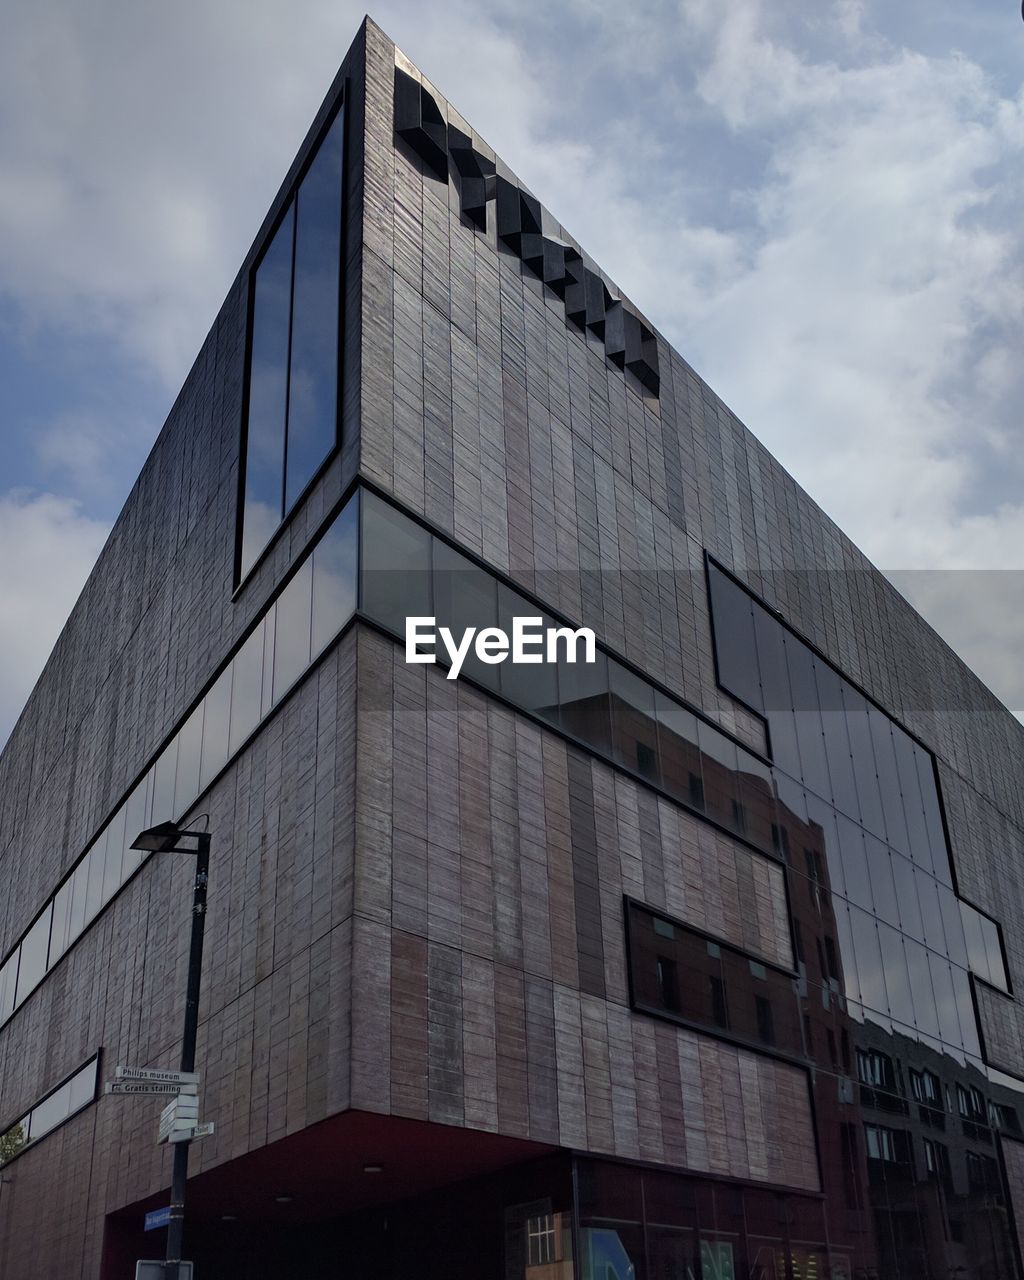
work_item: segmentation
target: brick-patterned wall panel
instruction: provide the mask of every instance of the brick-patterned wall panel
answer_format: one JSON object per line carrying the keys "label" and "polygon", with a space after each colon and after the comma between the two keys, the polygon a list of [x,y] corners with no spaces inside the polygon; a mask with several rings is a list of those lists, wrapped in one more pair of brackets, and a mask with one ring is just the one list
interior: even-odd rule
{"label": "brick-patterned wall panel", "polygon": [[407,666],[397,645],[373,631],[359,631],[352,1098],[354,1106],[765,1181],[817,1187],[817,1169],[806,1072],[775,1060],[662,1024],[628,1010],[622,895],[627,892],[769,958],[791,964],[782,870],[548,732],[433,667]]}
{"label": "brick-patterned wall panel", "polygon": [[[716,688],[703,571],[705,549],[728,565],[941,758],[946,799],[953,810],[973,788],[998,818],[999,838],[987,843],[959,828],[953,836],[965,893],[993,910],[1005,926],[1012,972],[1024,983],[1024,891],[1019,870],[1024,849],[1024,801],[1019,783],[1024,731],[677,353],[659,338],[660,391],[646,393],[607,358],[603,341],[566,323],[565,303],[497,239],[493,211],[484,232],[463,214],[456,183],[440,181],[402,144],[396,147],[393,108],[396,49],[372,25],[367,32],[367,183],[375,195],[364,224],[366,272],[375,284],[364,296],[364,409],[361,466],[363,471],[453,537],[598,632],[601,638],[755,745],[761,740],[757,721]],[[483,156],[494,154],[432,85],[438,107]],[[544,232],[573,245],[572,236],[553,222]],[[1015,1005],[1007,1014],[1024,1037],[1024,1020]],[[513,173],[498,159],[498,173],[515,183]]]}
{"label": "brick-patterned wall panel", "polygon": [[[352,1054],[350,1011],[354,823],[355,635],[350,632],[285,703],[198,806],[209,813],[213,842],[197,1061],[203,1077],[203,1119],[215,1121],[216,1133],[193,1150],[192,1169],[196,1173],[276,1140],[349,1107]],[[187,856],[154,855],[21,1007],[0,1036],[0,1123],[9,1123],[102,1046],[104,1076],[118,1063],[171,1067],[179,1054],[187,963],[192,862]],[[101,1231],[104,1215],[167,1185],[168,1151],[154,1142],[161,1100],[102,1098],[5,1168],[0,1214],[16,1203],[6,1179],[16,1186],[18,1235],[49,1239],[53,1197],[30,1195],[31,1186],[74,1186],[59,1229],[70,1256],[92,1256],[85,1233]],[[0,1274],[23,1277],[71,1274],[45,1249],[31,1267],[3,1269]],[[84,1172],[74,1173],[78,1142],[90,1152]]]}
{"label": "brick-patterned wall panel", "polygon": [[634,1014],[622,1006],[417,935],[357,920],[353,961],[357,981],[353,997],[353,1106],[434,1122],[461,1125],[621,1157],[664,1163],[694,1171],[815,1190],[820,1189],[808,1075],[798,1067]]}

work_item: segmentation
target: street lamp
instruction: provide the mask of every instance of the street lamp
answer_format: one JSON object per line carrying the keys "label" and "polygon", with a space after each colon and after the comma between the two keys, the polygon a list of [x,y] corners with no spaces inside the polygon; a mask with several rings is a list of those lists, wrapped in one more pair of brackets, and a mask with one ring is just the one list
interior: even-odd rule
{"label": "street lamp", "polygon": [[[198,1013],[211,837],[209,832],[190,831],[168,821],[146,830],[137,836],[131,848],[143,852],[182,852],[196,856],[185,1011],[180,1068],[182,1072],[194,1072],[198,1021]],[[179,1280],[183,1235],[185,1194],[187,1178],[190,1138],[175,1144],[172,1175],[171,1200],[167,1233],[164,1269],[166,1280]],[[186,839],[195,841],[195,845],[181,843]]]}

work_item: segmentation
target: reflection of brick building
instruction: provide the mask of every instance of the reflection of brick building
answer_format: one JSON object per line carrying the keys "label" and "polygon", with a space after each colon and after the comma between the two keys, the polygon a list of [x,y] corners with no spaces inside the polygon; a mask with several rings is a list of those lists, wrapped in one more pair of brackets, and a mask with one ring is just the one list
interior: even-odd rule
{"label": "reflection of brick building", "polygon": [[[66,1274],[121,1280],[160,1245],[141,1231],[145,1211],[167,1203],[168,1159],[154,1140],[159,1107],[97,1094],[115,1064],[172,1066],[180,1032],[190,868],[183,859],[134,851],[134,835],[150,825],[208,814],[213,848],[199,1047],[203,1116],[217,1131],[193,1149],[185,1234],[198,1279],[284,1275],[530,1280],[910,1280],[1012,1277],[1024,1182],[1014,1091],[992,1068],[1015,1068],[1024,1027],[1009,987],[1024,949],[1018,801],[995,747],[1024,759],[1020,731],[856,554],[454,110],[372,23],[365,24],[287,178],[0,764],[0,864],[8,891],[0,932],[0,1272],[25,1280]],[[531,667],[468,662],[460,679],[405,659],[405,618],[427,615],[458,631],[542,614],[596,631],[597,662]],[[747,573],[752,597],[719,567],[821,561],[830,578]],[[972,715],[928,716],[930,679],[950,706],[979,702]]]}

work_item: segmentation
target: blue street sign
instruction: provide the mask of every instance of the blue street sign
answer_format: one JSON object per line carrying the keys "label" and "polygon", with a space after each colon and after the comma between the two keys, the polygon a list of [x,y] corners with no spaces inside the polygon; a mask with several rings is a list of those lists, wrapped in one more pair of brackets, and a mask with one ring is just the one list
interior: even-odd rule
{"label": "blue street sign", "polygon": [[167,1226],[170,1219],[170,1205],[162,1208],[146,1213],[145,1217],[144,1228],[147,1231]]}

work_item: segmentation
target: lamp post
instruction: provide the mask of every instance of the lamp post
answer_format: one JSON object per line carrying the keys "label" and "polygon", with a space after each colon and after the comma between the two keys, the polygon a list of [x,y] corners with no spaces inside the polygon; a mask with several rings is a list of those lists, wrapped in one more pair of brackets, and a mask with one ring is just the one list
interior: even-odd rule
{"label": "lamp post", "polygon": [[[184,1024],[180,1068],[182,1072],[194,1072],[196,1045],[211,836],[209,832],[195,832],[181,828],[172,822],[164,822],[139,834],[131,848],[145,852],[182,852],[196,856]],[[167,1231],[164,1271],[166,1280],[179,1280],[183,1236],[184,1208],[190,1140],[174,1143],[170,1212]],[[195,846],[180,843],[186,838],[196,841]]]}

